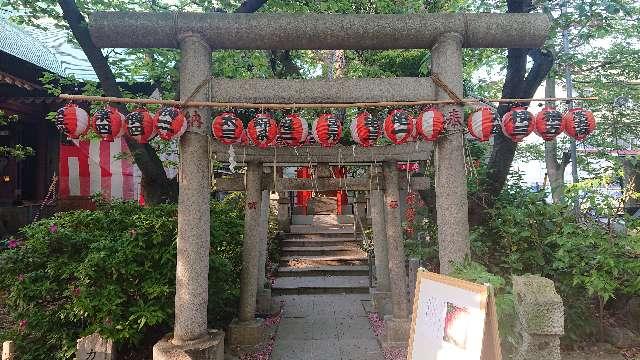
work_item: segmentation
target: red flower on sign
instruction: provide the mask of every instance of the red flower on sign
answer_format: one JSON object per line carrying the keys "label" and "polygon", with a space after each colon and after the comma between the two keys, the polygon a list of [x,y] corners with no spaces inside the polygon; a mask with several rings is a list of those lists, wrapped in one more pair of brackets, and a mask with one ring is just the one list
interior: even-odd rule
{"label": "red flower on sign", "polygon": [[398,208],[399,205],[397,200],[391,200],[389,204],[389,208],[394,209]]}
{"label": "red flower on sign", "polygon": [[247,205],[248,209],[256,209],[257,207],[257,202],[255,201],[251,202],[248,202]]}

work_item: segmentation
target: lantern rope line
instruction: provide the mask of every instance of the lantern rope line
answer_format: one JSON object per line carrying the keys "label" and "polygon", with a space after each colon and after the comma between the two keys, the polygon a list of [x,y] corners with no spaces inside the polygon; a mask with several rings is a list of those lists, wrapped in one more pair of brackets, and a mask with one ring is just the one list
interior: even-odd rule
{"label": "lantern rope line", "polygon": [[451,90],[443,80],[441,80],[437,74],[433,74],[432,73],[431,78],[436,86],[437,86],[446,93],[449,97],[451,99],[454,101],[454,104],[464,105],[464,101],[452,90]]}
{"label": "lantern rope line", "polygon": [[[73,101],[104,102],[138,104],[154,104],[159,105],[201,107],[224,109],[234,108],[239,109],[254,109],[258,108],[279,109],[311,109],[334,108],[380,108],[398,106],[410,106],[444,104],[458,104],[457,100],[435,100],[401,101],[367,102],[341,103],[261,103],[196,101],[186,102],[174,100],[161,100],[148,98],[144,99],[111,97],[65,94],[60,94],[58,98]],[[498,99],[481,99],[469,98],[461,99],[462,103],[467,104],[482,104],[486,102],[505,103],[519,102],[550,101],[594,101],[600,99],[597,97],[576,97],[568,98],[520,98]]]}

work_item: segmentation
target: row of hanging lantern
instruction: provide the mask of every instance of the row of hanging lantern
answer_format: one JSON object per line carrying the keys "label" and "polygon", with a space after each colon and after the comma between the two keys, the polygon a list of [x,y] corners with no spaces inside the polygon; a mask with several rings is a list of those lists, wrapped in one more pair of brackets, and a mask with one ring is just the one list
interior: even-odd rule
{"label": "row of hanging lantern", "polygon": [[[270,114],[260,112],[245,127],[240,118],[232,112],[223,112],[213,119],[211,131],[214,137],[223,144],[251,144],[264,148],[280,143],[294,148],[314,141],[326,147],[337,144],[342,135],[342,122],[333,114],[322,114],[313,122],[310,135],[308,123],[298,114],[288,114],[278,124]],[[104,140],[112,141],[126,132],[140,143],[146,143],[156,135],[165,141],[180,137],[187,129],[189,122],[184,113],[177,107],[163,107],[154,116],[145,108],[138,108],[125,117],[115,107],[107,106],[95,112],[91,119],[86,112],[75,104],[71,103],[58,110],[56,121],[58,128],[70,138],[77,139],[91,128]],[[487,141],[491,136],[501,132],[517,143],[534,131],[547,142],[563,132],[578,140],[584,140],[595,128],[595,120],[592,112],[579,108],[570,109],[564,114],[551,107],[546,107],[535,116],[524,107],[514,107],[500,119],[491,107],[481,107],[468,117],[467,126],[470,135],[480,141]],[[360,145],[366,147],[374,145],[382,134],[396,145],[418,140],[435,141],[445,129],[445,116],[435,108],[427,108],[415,118],[406,110],[398,109],[390,111],[382,124],[367,111],[360,112],[351,123],[350,128],[353,140]]]}
{"label": "row of hanging lantern", "polygon": [[524,107],[514,107],[500,119],[494,109],[487,107],[482,107],[471,114],[467,122],[469,134],[480,141],[488,141],[492,135],[502,133],[515,142],[520,142],[533,131],[545,141],[551,141],[563,132],[580,142],[595,130],[596,122],[593,113],[582,108],[571,108],[564,114],[553,107],[545,107],[535,116]]}

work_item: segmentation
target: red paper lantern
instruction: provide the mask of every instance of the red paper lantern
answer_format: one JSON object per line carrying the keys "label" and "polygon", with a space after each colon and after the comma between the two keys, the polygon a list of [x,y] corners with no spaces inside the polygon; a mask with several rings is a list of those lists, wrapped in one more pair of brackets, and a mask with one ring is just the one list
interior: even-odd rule
{"label": "red paper lantern", "polygon": [[352,139],[361,146],[366,147],[373,145],[380,136],[381,130],[380,122],[373,118],[371,114],[365,111],[363,111],[357,115],[355,119],[351,123],[350,128]]}
{"label": "red paper lantern", "polygon": [[264,113],[256,115],[249,123],[247,127],[247,135],[253,144],[261,148],[265,148],[275,143],[278,133],[278,125],[271,115]]}
{"label": "red paper lantern", "polygon": [[57,128],[69,138],[74,139],[78,139],[81,135],[85,134],[89,126],[89,116],[86,111],[75,104],[69,103],[57,111],[56,122]]}
{"label": "red paper lantern", "polygon": [[92,118],[92,123],[94,131],[104,140],[111,142],[115,139],[120,137],[124,134],[126,127],[125,117],[115,107],[107,106],[95,112]]}
{"label": "red paper lantern", "polygon": [[160,109],[156,114],[154,120],[159,136],[164,140],[168,141],[181,136],[186,130],[188,126],[188,122],[183,112],[179,108],[173,107],[166,107]]}
{"label": "red paper lantern", "polygon": [[146,108],[141,107],[128,114],[126,117],[126,126],[128,134],[135,139],[138,143],[142,144],[149,143],[147,142],[157,135],[157,129],[156,131],[154,120],[152,116]]}
{"label": "red paper lantern", "polygon": [[492,135],[498,131],[498,126],[499,122],[496,118],[497,116],[493,109],[489,107],[481,107],[469,115],[467,123],[467,127],[470,135],[480,141],[488,141]]}
{"label": "red paper lantern", "polygon": [[418,134],[422,138],[427,141],[435,141],[443,130],[444,126],[444,116],[438,109],[432,108],[422,112],[416,120],[416,127]]}
{"label": "red paper lantern", "polygon": [[534,127],[533,115],[525,107],[515,107],[504,115],[502,121],[502,125],[503,133],[513,141],[518,142],[522,140],[533,131]]}
{"label": "red paper lantern", "polygon": [[579,141],[583,140],[595,130],[596,124],[595,118],[592,112],[581,108],[573,108],[566,112],[562,119],[564,130],[569,136]]}
{"label": "red paper lantern", "polygon": [[562,113],[557,110],[553,107],[545,107],[535,116],[535,124],[534,129],[535,133],[542,137],[546,141],[552,140],[556,137],[563,132],[564,128],[562,120]]}
{"label": "red paper lantern", "polygon": [[294,147],[302,145],[306,141],[309,134],[308,123],[298,114],[289,114],[280,122],[279,129],[279,137],[284,144]]}
{"label": "red paper lantern", "polygon": [[244,128],[242,121],[234,113],[228,112],[223,112],[214,118],[212,124],[212,133],[214,137],[223,144],[228,145],[235,144],[241,142]]}
{"label": "red paper lantern", "polygon": [[402,144],[410,140],[413,131],[414,121],[410,114],[405,110],[401,109],[397,109],[390,112],[386,118],[384,124],[384,132],[386,137],[395,144]]}
{"label": "red paper lantern", "polygon": [[313,138],[323,146],[328,147],[336,144],[339,142],[342,132],[342,122],[332,114],[321,114],[314,122],[312,126]]}

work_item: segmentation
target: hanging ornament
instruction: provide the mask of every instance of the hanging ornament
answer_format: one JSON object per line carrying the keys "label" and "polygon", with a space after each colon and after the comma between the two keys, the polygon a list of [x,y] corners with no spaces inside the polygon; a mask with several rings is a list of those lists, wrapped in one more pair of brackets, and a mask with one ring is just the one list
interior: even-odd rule
{"label": "hanging ornament", "polygon": [[238,143],[242,141],[243,129],[244,127],[242,121],[234,113],[228,112],[223,112],[214,118],[212,124],[212,133],[214,137],[223,144],[229,145]]}
{"label": "hanging ornament", "polygon": [[470,135],[478,140],[483,142],[489,140],[491,136],[502,131],[500,122],[494,110],[490,107],[481,107],[469,115],[467,123],[467,127]]}
{"label": "hanging ornament", "polygon": [[565,113],[562,119],[564,130],[569,136],[579,141],[583,140],[595,130],[596,124],[595,118],[592,112],[581,108],[573,108]]}
{"label": "hanging ornament", "polygon": [[280,122],[279,129],[279,139],[286,145],[296,147],[302,145],[306,141],[309,134],[308,123],[298,114],[289,114]]}
{"label": "hanging ornament", "polygon": [[69,103],[57,111],[56,120],[56,127],[69,138],[73,139],[77,139],[86,132],[89,126],[89,117],[86,111],[75,104]]}
{"label": "hanging ornament", "polygon": [[125,118],[115,107],[107,106],[95,112],[92,118],[92,123],[94,131],[104,140],[111,142],[115,139],[120,137],[124,134],[126,127]]}
{"label": "hanging ornament", "polygon": [[402,144],[408,141],[411,137],[414,125],[414,121],[410,114],[405,110],[401,109],[397,109],[390,112],[386,118],[384,124],[384,132],[386,137],[395,144]]}
{"label": "hanging ornament", "polygon": [[546,141],[551,141],[556,137],[563,132],[564,128],[562,120],[562,113],[557,110],[553,107],[545,107],[535,116],[535,124],[534,129],[535,133],[541,137]]}
{"label": "hanging ornament", "polygon": [[312,126],[312,131],[315,141],[319,142],[322,146],[327,147],[337,144],[340,139],[342,132],[342,122],[332,114],[321,114],[314,122]]}
{"label": "hanging ornament", "polygon": [[416,120],[416,126],[415,126],[420,137],[427,141],[435,141],[443,130],[444,126],[444,116],[438,109],[432,108],[422,112]]}
{"label": "hanging ornament", "polygon": [[516,142],[520,142],[533,131],[534,127],[533,115],[524,107],[515,107],[505,114],[502,120],[502,127],[503,133],[513,141]]}
{"label": "hanging ornament", "polygon": [[154,120],[159,136],[164,140],[168,141],[181,136],[186,130],[188,126],[188,122],[183,112],[179,108],[173,107],[166,107],[160,109],[156,114]]}
{"label": "hanging ornament", "polygon": [[265,148],[275,143],[278,132],[278,125],[271,115],[264,113],[256,115],[249,123],[247,127],[247,135],[253,144],[261,148]]}
{"label": "hanging ornament", "polygon": [[129,135],[135,139],[138,143],[142,144],[149,143],[147,142],[157,135],[157,131],[155,127],[154,120],[152,116],[146,108],[141,107],[126,115],[126,128]]}
{"label": "hanging ornament", "polygon": [[352,139],[361,146],[366,147],[373,145],[379,137],[381,132],[380,122],[373,118],[373,117],[368,111],[363,111],[357,115],[355,119],[351,123],[350,128]]}

